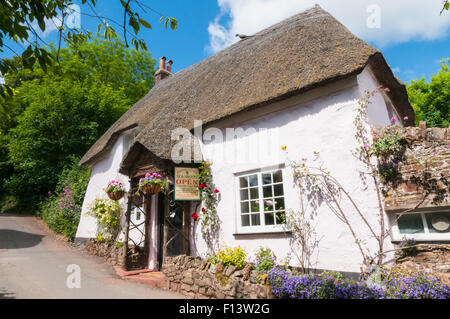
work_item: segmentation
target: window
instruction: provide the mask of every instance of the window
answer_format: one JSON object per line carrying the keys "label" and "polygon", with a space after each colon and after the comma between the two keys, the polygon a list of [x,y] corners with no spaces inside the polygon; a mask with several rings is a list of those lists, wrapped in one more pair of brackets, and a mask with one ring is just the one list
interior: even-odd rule
{"label": "window", "polygon": [[271,171],[263,171],[237,176],[238,194],[239,201],[238,214],[238,232],[280,231],[282,230],[282,226],[285,222],[285,213],[286,209],[285,202],[285,196],[283,182],[283,169],[278,169]]}
{"label": "window", "polygon": [[420,212],[410,213],[402,215],[399,214],[393,215],[395,219],[401,216],[393,227],[393,235],[394,241],[400,241],[403,237],[412,238],[421,241],[430,241],[437,240],[435,241],[450,240],[450,212],[446,211],[440,212]]}

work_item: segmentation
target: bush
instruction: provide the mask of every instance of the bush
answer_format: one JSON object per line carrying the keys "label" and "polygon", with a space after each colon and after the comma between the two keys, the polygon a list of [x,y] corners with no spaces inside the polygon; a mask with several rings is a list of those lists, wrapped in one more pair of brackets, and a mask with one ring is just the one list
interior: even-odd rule
{"label": "bush", "polygon": [[440,280],[423,272],[409,272],[400,270],[395,268],[390,270],[382,269],[382,276],[387,293],[393,298],[398,299],[450,299],[450,286],[441,283]]}
{"label": "bush", "polygon": [[239,246],[234,248],[225,246],[224,248],[220,249],[216,255],[210,256],[209,260],[215,264],[220,262],[225,266],[230,266],[230,265],[234,266],[239,269],[243,269],[247,263],[245,260],[247,254],[244,249]]}
{"label": "bush", "polygon": [[20,204],[19,199],[15,196],[9,195],[5,195],[0,201],[0,213],[10,213],[17,212],[18,209],[20,209]]}
{"label": "bush", "polygon": [[73,240],[75,236],[81,214],[81,210],[84,197],[89,180],[90,174],[90,168],[85,166],[81,167],[77,165],[79,159],[74,157],[72,166],[64,170],[59,179],[55,192],[48,192],[48,198],[42,201],[39,205],[38,215],[46,222],[50,229],[65,236],[69,240]]}
{"label": "bush", "polygon": [[279,298],[306,299],[380,299],[385,298],[385,293],[380,288],[370,288],[362,282],[355,282],[347,280],[339,280],[332,276],[326,275],[312,275],[294,276],[288,271],[278,268],[274,268],[269,274],[268,278],[271,285],[271,290],[273,294]]}
{"label": "bush", "polygon": [[267,249],[261,247],[257,252],[256,254],[255,269],[260,274],[267,273],[273,268],[275,264],[276,258],[275,254],[271,250],[267,248]]}
{"label": "bush", "polygon": [[417,273],[405,276],[400,274],[394,274],[388,271],[384,273],[384,281],[382,287],[368,286],[365,281],[353,281],[339,278],[328,274],[295,276],[290,272],[280,268],[273,268],[268,277],[272,293],[279,298],[306,299],[427,299],[431,298],[436,299],[446,299],[450,298],[450,286],[443,284],[437,279],[426,275],[422,273]]}
{"label": "bush", "polygon": [[90,209],[89,214],[97,219],[99,228],[97,234],[103,238],[109,240],[115,240],[117,236],[120,231],[120,218],[122,211],[122,207],[116,200],[96,198],[90,205]]}

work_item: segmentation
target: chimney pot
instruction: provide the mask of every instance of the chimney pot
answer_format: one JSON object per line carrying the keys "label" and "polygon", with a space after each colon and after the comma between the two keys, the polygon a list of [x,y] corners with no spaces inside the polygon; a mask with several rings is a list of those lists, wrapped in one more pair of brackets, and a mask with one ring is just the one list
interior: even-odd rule
{"label": "chimney pot", "polygon": [[160,68],[161,70],[165,70],[166,68],[166,57],[161,57],[160,60]]}
{"label": "chimney pot", "polygon": [[170,60],[167,62],[167,71],[171,72],[171,69],[173,62],[174,61]]}

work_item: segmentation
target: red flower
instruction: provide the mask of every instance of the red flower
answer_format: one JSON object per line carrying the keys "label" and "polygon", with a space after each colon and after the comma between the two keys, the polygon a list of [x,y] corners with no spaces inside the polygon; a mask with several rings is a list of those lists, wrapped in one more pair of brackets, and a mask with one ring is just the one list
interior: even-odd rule
{"label": "red flower", "polygon": [[192,215],[193,220],[196,221],[198,219],[198,215],[194,212]]}
{"label": "red flower", "polygon": [[199,185],[199,188],[205,188],[207,185],[204,183],[203,183]]}
{"label": "red flower", "polygon": [[220,190],[216,189],[215,188],[214,193],[219,193],[219,191]]}
{"label": "red flower", "polygon": [[202,212],[205,212],[205,208],[202,208]]}

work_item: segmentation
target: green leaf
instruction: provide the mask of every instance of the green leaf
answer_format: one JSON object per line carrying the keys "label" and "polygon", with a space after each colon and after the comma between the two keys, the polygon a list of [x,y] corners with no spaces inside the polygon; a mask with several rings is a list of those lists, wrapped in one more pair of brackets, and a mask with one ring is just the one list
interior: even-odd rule
{"label": "green leaf", "polygon": [[172,30],[176,30],[177,29],[178,21],[176,19],[172,18],[170,18],[170,25]]}
{"label": "green leaf", "polygon": [[140,26],[140,25],[136,19],[131,14],[129,21],[129,25],[132,26],[135,32],[135,34],[138,34]]}
{"label": "green leaf", "polygon": [[140,24],[147,28],[152,29],[151,25],[146,21],[143,19],[139,18],[139,22],[142,23]]}

